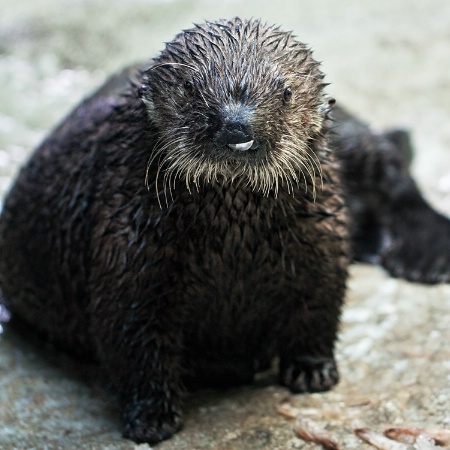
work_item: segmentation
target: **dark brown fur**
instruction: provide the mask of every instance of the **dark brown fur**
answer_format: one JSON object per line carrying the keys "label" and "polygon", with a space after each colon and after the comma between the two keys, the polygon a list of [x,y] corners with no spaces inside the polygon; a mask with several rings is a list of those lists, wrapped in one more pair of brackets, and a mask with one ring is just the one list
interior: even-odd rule
{"label": "dark brown fur", "polygon": [[[323,95],[323,78],[308,49],[287,34],[254,21],[234,19],[195,27],[178,35],[144,71],[134,67],[107,82],[99,91],[81,104],[32,155],[6,200],[0,224],[0,283],[10,310],[68,350],[97,358],[118,392],[123,414],[125,436],[138,441],[154,442],[167,438],[180,428],[183,379],[218,385],[251,381],[255,373],[268,367],[273,357],[280,357],[280,380],[294,392],[326,390],[339,380],[333,354],[350,258],[348,234],[350,229],[340,179],[341,171],[328,145],[330,101]],[[251,139],[255,142],[249,151],[232,150],[229,146]],[[336,148],[343,151],[341,135],[335,134]]]}

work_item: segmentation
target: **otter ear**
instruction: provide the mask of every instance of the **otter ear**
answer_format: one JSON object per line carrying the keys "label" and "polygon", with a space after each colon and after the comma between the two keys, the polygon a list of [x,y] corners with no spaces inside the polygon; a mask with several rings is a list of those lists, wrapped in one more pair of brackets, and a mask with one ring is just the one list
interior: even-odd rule
{"label": "otter ear", "polygon": [[145,80],[138,89],[138,95],[141,99],[145,101],[145,98],[149,96],[150,94],[150,86]]}
{"label": "otter ear", "polygon": [[151,73],[153,66],[153,65],[148,66],[148,64],[146,67],[141,70],[139,79],[136,81],[141,84],[140,85],[138,89],[138,93],[139,97],[145,101],[145,98],[148,98],[151,94]]}
{"label": "otter ear", "polygon": [[152,96],[151,84],[151,80],[148,74],[148,70],[143,71],[142,77],[140,81],[140,85],[137,92],[139,96],[146,106],[148,112],[151,116],[154,111],[154,104]]}
{"label": "otter ear", "polygon": [[329,96],[326,96],[324,100],[320,107],[320,113],[324,118],[328,118],[329,113],[332,111],[335,105],[336,101],[335,99]]}
{"label": "otter ear", "polygon": [[146,85],[141,85],[141,86],[138,90],[138,94],[141,99],[145,105],[148,113],[151,117],[153,115],[155,108],[153,99],[151,95],[150,88]]}

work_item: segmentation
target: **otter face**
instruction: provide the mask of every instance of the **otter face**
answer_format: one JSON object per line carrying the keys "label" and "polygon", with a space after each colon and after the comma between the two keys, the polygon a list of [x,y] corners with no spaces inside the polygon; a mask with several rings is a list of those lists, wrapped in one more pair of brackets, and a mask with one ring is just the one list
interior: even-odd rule
{"label": "otter face", "polygon": [[288,190],[301,183],[314,185],[316,175],[320,173],[320,164],[316,149],[320,148],[325,115],[329,108],[322,92],[324,86],[323,77],[306,46],[295,41],[291,35],[271,26],[264,25],[257,21],[243,21],[237,19],[199,25],[178,35],[166,47],[145,73],[141,96],[160,135],[152,160],[158,162],[165,181],[171,183],[176,178],[184,179],[187,185],[203,182],[243,182],[266,195],[273,191],[276,195],[280,184],[286,183]]}

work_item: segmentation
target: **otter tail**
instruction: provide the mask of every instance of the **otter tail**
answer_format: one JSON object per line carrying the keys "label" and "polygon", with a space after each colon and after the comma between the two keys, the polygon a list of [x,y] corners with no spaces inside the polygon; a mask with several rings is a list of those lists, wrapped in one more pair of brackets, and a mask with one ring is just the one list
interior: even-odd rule
{"label": "otter tail", "polygon": [[352,233],[355,259],[382,265],[392,276],[404,278],[411,281],[429,283],[450,282],[450,220],[437,212],[428,204],[421,194],[409,171],[409,164],[412,158],[412,151],[408,134],[401,130],[378,134],[373,132],[366,125],[339,108],[333,114],[336,124],[331,134],[331,144],[341,162],[343,170],[343,181],[347,189],[349,204],[353,217]]}

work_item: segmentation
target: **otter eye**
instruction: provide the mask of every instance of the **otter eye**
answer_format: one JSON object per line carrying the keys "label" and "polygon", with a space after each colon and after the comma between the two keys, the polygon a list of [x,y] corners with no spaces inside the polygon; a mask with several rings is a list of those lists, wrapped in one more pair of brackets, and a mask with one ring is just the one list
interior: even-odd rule
{"label": "otter eye", "polygon": [[184,88],[186,92],[190,95],[192,95],[194,92],[194,85],[190,80],[186,80],[184,83]]}
{"label": "otter eye", "polygon": [[289,103],[291,101],[292,97],[292,89],[290,87],[286,87],[283,93],[283,99],[285,103]]}

